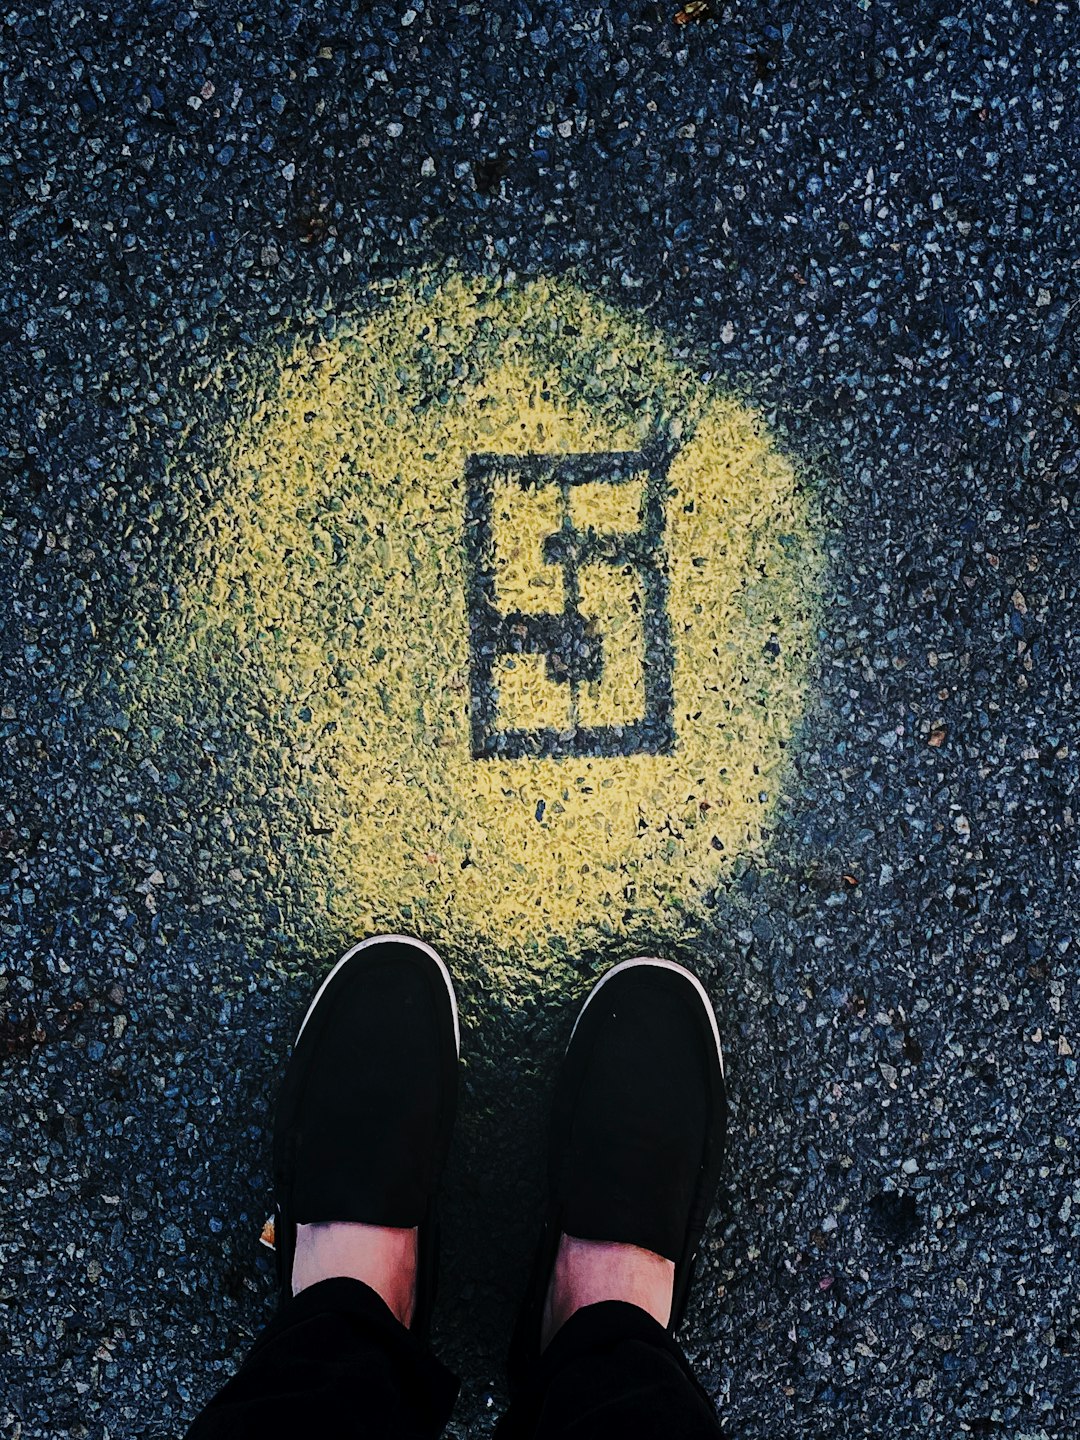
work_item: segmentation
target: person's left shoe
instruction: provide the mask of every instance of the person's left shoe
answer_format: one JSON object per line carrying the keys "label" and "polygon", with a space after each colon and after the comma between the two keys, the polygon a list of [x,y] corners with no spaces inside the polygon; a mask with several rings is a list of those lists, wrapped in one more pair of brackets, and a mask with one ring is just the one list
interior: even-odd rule
{"label": "person's left shoe", "polygon": [[519,1393],[542,1352],[545,1310],[562,1238],[632,1248],[673,1264],[673,1288],[668,1331],[673,1334],[682,1321],[692,1283],[695,1258],[718,1187],[725,1148],[727,1105],[722,1052],[716,1015],[701,981],[682,966],[660,957],[638,957],[613,966],[594,985],[575,1024],[556,1084],[548,1142],[548,1212],[510,1349],[511,1394]]}
{"label": "person's left shoe", "polygon": [[460,1037],[455,993],[447,968],[433,948],[412,937],[380,935],[351,947],[324,979],[304,1016],[279,1094],[274,1125],[275,1252],[282,1302],[290,1297],[297,1224],[344,1222],[408,1229],[418,1227],[418,1265],[412,1331],[426,1334],[434,1299],[437,1264],[436,1195],[449,1147],[456,1105]]}

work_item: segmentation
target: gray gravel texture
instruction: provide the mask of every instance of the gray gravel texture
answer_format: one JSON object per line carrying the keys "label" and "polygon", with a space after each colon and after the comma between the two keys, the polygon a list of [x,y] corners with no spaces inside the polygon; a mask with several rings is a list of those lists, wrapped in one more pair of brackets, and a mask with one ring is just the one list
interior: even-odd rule
{"label": "gray gravel texture", "polygon": [[[173,1437],[236,1364],[270,1309],[270,1268],[255,1239],[268,1206],[268,1111],[309,978],[282,978],[267,917],[197,843],[198,822],[169,789],[222,806],[213,754],[194,777],[150,766],[115,711],[125,609],[191,501],[167,475],[203,374],[282,323],[314,330],[354,308],[370,279],[431,262],[518,276],[575,267],[603,297],[644,310],[720,381],[742,385],[819,474],[832,542],[815,699],[767,865],[749,865],[718,894],[709,941],[693,957],[717,1001],[730,1054],[734,1147],[685,1341],[734,1436],[1075,1436],[1080,1433],[1077,1078],[1077,554],[1080,20],[1072,3],[838,0],[731,6],[678,26],[673,2],[598,9],[509,3],[350,8],[340,4],[59,4],[10,7],[0,20],[2,611],[0,1237],[0,1435]],[[462,965],[467,1087],[447,1198],[448,1250],[438,1346],[466,1376],[455,1434],[485,1435],[502,1403],[501,1348],[533,1234],[544,1096],[572,1009],[481,994]],[[285,956],[312,977],[329,955]]]}

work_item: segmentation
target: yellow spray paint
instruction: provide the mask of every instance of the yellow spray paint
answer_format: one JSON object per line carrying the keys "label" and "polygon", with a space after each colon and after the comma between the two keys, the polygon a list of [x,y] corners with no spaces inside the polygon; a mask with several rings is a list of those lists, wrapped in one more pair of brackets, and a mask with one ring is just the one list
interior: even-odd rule
{"label": "yellow spray paint", "polygon": [[[760,848],[806,694],[820,566],[805,487],[755,411],[701,383],[656,332],[562,280],[515,283],[415,276],[383,291],[347,334],[282,355],[277,380],[251,396],[224,460],[224,477],[191,534],[179,599],[163,618],[132,702],[150,723],[215,726],[235,752],[231,782],[237,802],[263,811],[277,827],[264,895],[287,890],[296,928],[341,934],[398,926],[483,950],[492,966],[524,965],[613,936],[662,938],[685,929],[703,895],[738,855]],[[466,472],[470,456],[642,451],[659,431],[674,445],[664,492],[662,545],[671,674],[673,744],[663,753],[475,756],[470,738],[471,674]],[[631,567],[593,562],[578,570],[579,615],[602,649],[603,671],[576,686],[576,714],[541,653],[499,654],[492,663],[498,727],[513,731],[632,726],[643,718],[646,648],[642,576]],[[542,618],[564,611],[567,578],[545,549],[561,525],[555,486],[527,488],[511,473],[493,481],[490,520],[494,607]],[[622,485],[586,480],[567,493],[568,525],[606,539],[641,529],[646,482],[635,474]]]}

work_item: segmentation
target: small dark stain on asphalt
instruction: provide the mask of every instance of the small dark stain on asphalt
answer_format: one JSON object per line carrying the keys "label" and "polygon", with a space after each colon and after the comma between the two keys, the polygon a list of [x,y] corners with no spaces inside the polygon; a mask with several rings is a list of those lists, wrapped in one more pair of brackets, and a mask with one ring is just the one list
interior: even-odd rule
{"label": "small dark stain on asphalt", "polygon": [[907,1243],[922,1227],[915,1197],[909,1193],[886,1191],[878,1194],[871,1199],[868,1206],[871,1226],[882,1239],[897,1247]]}
{"label": "small dark stain on asphalt", "polygon": [[485,194],[497,191],[509,167],[508,157],[500,153],[475,163],[473,167],[473,174],[477,190]]}
{"label": "small dark stain on asphalt", "polygon": [[924,1054],[923,1048],[918,1039],[909,1032],[905,1032],[903,1044],[903,1050],[906,1058],[914,1064],[921,1062]]}

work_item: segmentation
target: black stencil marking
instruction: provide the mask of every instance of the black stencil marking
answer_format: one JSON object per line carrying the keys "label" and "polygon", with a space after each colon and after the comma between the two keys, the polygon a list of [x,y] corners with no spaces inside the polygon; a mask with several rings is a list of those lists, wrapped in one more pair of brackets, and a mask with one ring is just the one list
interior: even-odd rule
{"label": "black stencil marking", "polygon": [[[675,742],[672,715],[672,648],[667,606],[665,531],[667,475],[675,450],[665,434],[639,451],[516,455],[474,452],[466,461],[466,558],[471,650],[471,737],[473,758],[603,756],[669,753]],[[590,563],[635,569],[643,591],[642,623],[644,636],[643,715],[624,725],[586,726],[577,723],[579,686],[588,681],[603,683],[605,660],[603,632],[595,634],[579,610],[581,569]],[[561,567],[564,581],[564,609],[552,613],[501,612],[496,605],[496,563],[493,516],[496,479],[512,477],[524,491],[554,485],[559,493],[560,527],[542,541],[543,562]],[[543,654],[548,680],[568,688],[568,722],[565,729],[502,727],[494,669],[500,657],[518,654]],[[613,534],[573,525],[569,498],[574,487],[585,483],[624,484],[643,476],[642,522],[638,530]]]}

